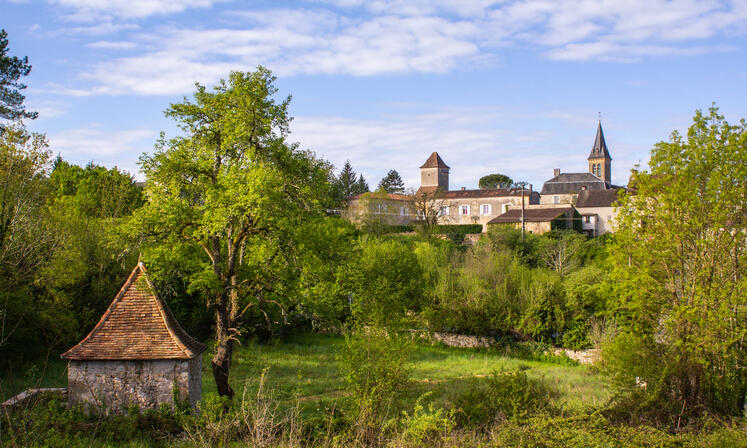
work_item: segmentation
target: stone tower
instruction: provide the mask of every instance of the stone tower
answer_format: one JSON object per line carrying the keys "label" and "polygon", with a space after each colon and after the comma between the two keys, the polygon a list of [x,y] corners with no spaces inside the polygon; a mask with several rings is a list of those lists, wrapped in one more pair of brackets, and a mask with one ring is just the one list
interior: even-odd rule
{"label": "stone tower", "polygon": [[438,189],[444,191],[449,191],[449,168],[435,151],[433,152],[423,165],[420,167],[421,175],[421,188],[425,187],[429,187],[434,190]]}
{"label": "stone tower", "polygon": [[611,161],[612,159],[608,151],[602,130],[601,121],[599,121],[596,135],[593,147],[588,158],[590,172],[604,181],[609,184],[611,184]]}

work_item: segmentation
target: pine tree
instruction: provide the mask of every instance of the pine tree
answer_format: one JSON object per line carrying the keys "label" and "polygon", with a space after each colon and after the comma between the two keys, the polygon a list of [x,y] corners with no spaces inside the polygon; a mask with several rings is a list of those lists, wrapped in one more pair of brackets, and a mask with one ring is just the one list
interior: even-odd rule
{"label": "pine tree", "polygon": [[356,174],[348,159],[345,164],[340,173],[337,179],[337,183],[339,187],[339,190],[343,198],[352,196],[356,194]]}
{"label": "pine tree", "polygon": [[[8,55],[8,47],[7,33],[4,29],[0,31],[0,119],[14,120],[20,118],[28,118],[33,119],[37,117],[39,113],[33,112],[27,112],[22,104],[25,98],[20,91],[26,88],[25,84],[19,82],[20,77],[29,75],[31,67],[28,63],[28,57],[21,58],[14,56],[12,57]],[[1,123],[0,125],[0,130],[4,129]]]}
{"label": "pine tree", "polygon": [[398,172],[395,170],[390,170],[384,178],[380,182],[378,185],[377,190],[383,190],[389,193],[404,193],[405,188],[404,183]]}
{"label": "pine tree", "polygon": [[364,178],[362,174],[359,174],[358,180],[357,181],[355,185],[354,192],[353,194],[359,194],[369,192],[370,190],[369,186],[367,182]]}

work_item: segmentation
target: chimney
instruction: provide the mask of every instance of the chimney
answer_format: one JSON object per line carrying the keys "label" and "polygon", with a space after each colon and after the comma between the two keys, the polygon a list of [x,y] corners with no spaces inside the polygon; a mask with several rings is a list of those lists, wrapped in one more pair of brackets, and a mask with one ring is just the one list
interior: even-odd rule
{"label": "chimney", "polygon": [[466,190],[466,187],[461,187],[462,192],[463,191]]}
{"label": "chimney", "polygon": [[555,168],[554,171],[554,177],[556,177],[560,175],[560,170],[559,168]]}

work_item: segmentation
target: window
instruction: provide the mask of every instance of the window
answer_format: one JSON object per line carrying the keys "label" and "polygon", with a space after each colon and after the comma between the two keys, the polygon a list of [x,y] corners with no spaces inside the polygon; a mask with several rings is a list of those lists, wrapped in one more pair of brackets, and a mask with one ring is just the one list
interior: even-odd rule
{"label": "window", "polygon": [[502,207],[502,213],[506,213],[508,211],[509,205],[510,204],[503,204]]}
{"label": "window", "polygon": [[440,215],[444,216],[448,216],[449,214],[449,207],[447,206],[440,208]]}
{"label": "window", "polygon": [[561,201],[560,200],[559,196],[553,196],[553,203],[557,204]]}
{"label": "window", "polygon": [[401,207],[400,210],[400,215],[403,216],[408,216],[409,214],[408,208],[406,207]]}
{"label": "window", "polygon": [[460,215],[469,215],[470,213],[470,206],[468,205],[461,205],[460,208]]}
{"label": "window", "polygon": [[481,207],[481,214],[483,215],[487,215],[491,214],[491,205],[489,204],[482,204]]}
{"label": "window", "polygon": [[590,223],[591,221],[591,216],[587,215],[586,217],[585,215],[585,223]]}

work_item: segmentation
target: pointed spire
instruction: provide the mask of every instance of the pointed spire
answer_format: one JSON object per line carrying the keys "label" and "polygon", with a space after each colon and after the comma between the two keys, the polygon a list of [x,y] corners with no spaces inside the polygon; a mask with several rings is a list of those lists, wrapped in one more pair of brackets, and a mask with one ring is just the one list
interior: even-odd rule
{"label": "pointed spire", "polygon": [[588,159],[604,158],[607,159],[612,160],[612,159],[608,151],[604,137],[600,119],[598,123],[598,126],[594,144],[589,156]]}

